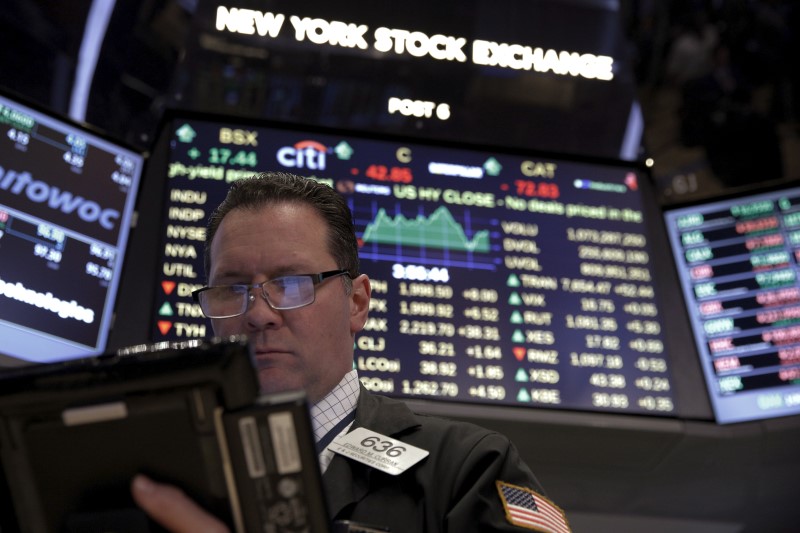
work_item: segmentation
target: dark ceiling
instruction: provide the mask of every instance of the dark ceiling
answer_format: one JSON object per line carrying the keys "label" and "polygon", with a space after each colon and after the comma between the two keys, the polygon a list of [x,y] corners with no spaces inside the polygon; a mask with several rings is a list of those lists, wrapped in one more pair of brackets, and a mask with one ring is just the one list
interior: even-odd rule
{"label": "dark ceiling", "polygon": [[[797,7],[794,1],[589,1],[505,1],[503,10],[488,2],[406,3],[403,9],[379,2],[324,3],[239,2],[245,6],[348,20],[391,21],[382,23],[467,35],[478,33],[523,43],[529,33],[546,42],[602,43],[622,64],[613,86],[520,75],[498,79],[496,72],[468,72],[445,65],[359,57],[281,48],[270,54],[247,42],[221,38],[207,33],[216,4],[194,0],[116,1],[99,58],[84,120],[143,149],[150,148],[165,108],[178,106],[245,116],[416,134],[436,138],[502,143],[546,151],[612,157],[627,124],[630,102],[638,98],[644,119],[644,135],[637,159],[653,159],[652,173],[664,204],[717,195],[729,188],[800,177]],[[68,113],[85,21],[93,4],[87,0],[66,3],[43,0],[11,0],[0,13],[0,41],[6,51],[0,58],[3,86],[57,112]],[[389,90],[438,95],[462,106],[464,121],[449,128],[388,121],[381,106]]]}
{"label": "dark ceiling", "polygon": [[632,46],[636,49],[635,64],[638,90],[645,120],[644,146],[655,162],[654,175],[667,203],[697,196],[712,196],[732,187],[741,187],[773,180],[800,178],[800,42],[797,1],[697,1],[681,0],[672,2],[623,2],[623,12]]}

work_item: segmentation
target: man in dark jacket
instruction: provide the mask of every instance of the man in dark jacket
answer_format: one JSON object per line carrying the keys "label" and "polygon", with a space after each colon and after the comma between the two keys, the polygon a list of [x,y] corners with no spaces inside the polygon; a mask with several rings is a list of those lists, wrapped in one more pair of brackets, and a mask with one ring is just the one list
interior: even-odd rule
{"label": "man in dark jacket", "polygon": [[[358,249],[351,213],[341,196],[326,185],[290,174],[268,173],[234,183],[225,201],[211,214],[207,234],[205,265],[209,285],[194,294],[217,335],[247,334],[253,350],[262,390],[266,393],[303,389],[308,397],[331,518],[388,527],[393,533],[518,531],[522,529],[559,533],[570,531],[561,510],[542,496],[542,488],[506,437],[475,425],[412,413],[405,403],[372,394],[360,386],[353,364],[353,344],[367,319],[371,290],[368,277],[358,271]],[[139,476],[131,484],[134,498],[152,517],[174,532],[227,531],[227,527],[194,504],[179,489]],[[386,451],[385,462],[366,464],[348,453],[344,440],[357,434],[378,451]]]}

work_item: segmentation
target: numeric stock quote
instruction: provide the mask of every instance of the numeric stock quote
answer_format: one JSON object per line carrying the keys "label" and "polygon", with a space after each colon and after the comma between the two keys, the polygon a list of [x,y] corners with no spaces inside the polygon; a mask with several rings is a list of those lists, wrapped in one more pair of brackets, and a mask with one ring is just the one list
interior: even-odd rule
{"label": "numeric stock quote", "polygon": [[356,338],[354,365],[368,390],[402,397],[568,409],[673,415],[675,408],[643,210],[644,195],[639,177],[633,168],[439,145],[281,128],[256,127],[201,120],[174,121],[168,162],[162,267],[154,311],[153,338],[156,342],[211,336],[210,326],[189,294],[203,285],[202,255],[207,217],[234,181],[264,170],[281,170],[311,177],[340,191],[352,209],[360,246],[361,271],[370,277],[373,290],[370,314],[364,330]]}
{"label": "numeric stock quote", "polygon": [[800,284],[798,280],[798,264],[800,260],[800,187],[743,192],[726,199],[666,210],[665,218],[689,315],[716,419],[719,423],[745,421],[800,413]]}

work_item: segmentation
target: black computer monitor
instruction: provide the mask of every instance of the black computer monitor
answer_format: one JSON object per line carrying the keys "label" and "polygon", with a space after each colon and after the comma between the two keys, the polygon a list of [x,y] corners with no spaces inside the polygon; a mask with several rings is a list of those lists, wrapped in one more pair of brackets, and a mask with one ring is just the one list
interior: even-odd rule
{"label": "black computer monitor", "polygon": [[282,170],[312,177],[340,191],[353,211],[362,270],[372,278],[372,305],[365,329],[356,338],[355,364],[367,389],[394,396],[491,405],[675,416],[676,412],[657,284],[658,261],[651,240],[652,221],[662,226],[646,175],[630,162],[595,160],[463,144],[425,142],[421,140],[206,116],[179,116],[166,127],[169,147],[159,265],[151,334],[153,342],[208,337],[212,331],[189,292],[205,284],[202,261],[206,219],[234,181],[263,170]]}
{"label": "black computer monitor", "polygon": [[726,196],[668,208],[664,216],[711,403],[718,423],[729,423],[800,414],[800,243],[800,187],[795,183],[742,189]]}
{"label": "black computer monitor", "polygon": [[0,95],[0,263],[0,365],[50,362],[102,353],[105,349],[124,258],[144,156],[84,126],[24,104],[17,98]]}

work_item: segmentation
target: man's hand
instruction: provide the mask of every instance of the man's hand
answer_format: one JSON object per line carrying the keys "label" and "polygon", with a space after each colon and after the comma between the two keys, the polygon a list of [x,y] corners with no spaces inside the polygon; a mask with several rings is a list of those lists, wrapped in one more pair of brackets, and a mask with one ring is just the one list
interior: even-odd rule
{"label": "man's hand", "polygon": [[136,503],[154,520],[173,533],[229,533],[227,526],[201,508],[182,491],[174,486],[158,483],[143,475],[136,475],[131,484],[131,492]]}

